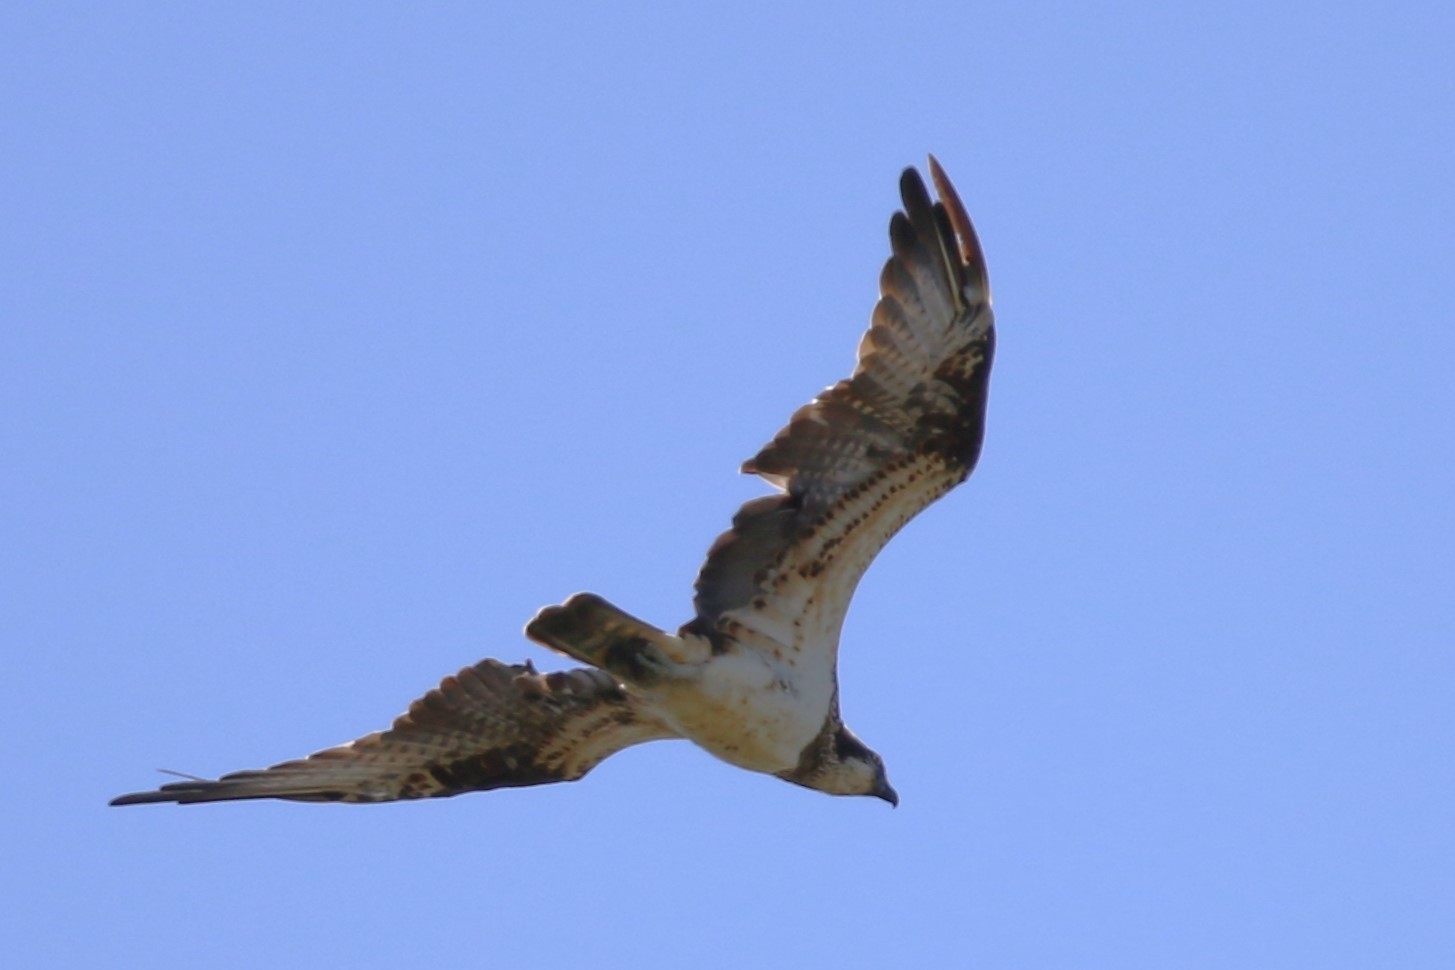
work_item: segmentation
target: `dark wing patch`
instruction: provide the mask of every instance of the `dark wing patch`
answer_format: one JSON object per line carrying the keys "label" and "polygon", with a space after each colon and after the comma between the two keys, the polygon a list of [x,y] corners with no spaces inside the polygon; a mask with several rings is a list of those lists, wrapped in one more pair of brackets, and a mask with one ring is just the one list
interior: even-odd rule
{"label": "dark wing patch", "polygon": [[239,799],[276,798],[301,801],[375,802],[456,795],[467,792],[578,779],[606,757],[631,745],[676,736],[606,672],[587,669],[538,674],[531,665],[509,665],[488,659],[449,678],[415,702],[388,730],[265,769],[234,772],[215,781],[197,780],[168,784],[155,791],[124,795],[112,801],[113,805],[159,802],[188,803]]}
{"label": "dark wing patch", "polygon": [[747,502],[711,550],[696,583],[696,618],[686,628],[705,634],[717,629],[724,614],[755,604],[773,607],[779,621],[790,622],[808,608],[811,588],[791,578],[812,579],[830,571],[835,556],[850,554],[836,610],[842,611],[863,567],[907,520],[970,473],[980,454],[994,338],[988,279],[980,245],[964,207],[933,157],[929,166],[940,200],[934,203],[917,171],[907,168],[899,182],[904,209],[892,216],[889,229],[892,253],[880,276],[880,298],[859,349],[855,371],[798,410],[773,440],[743,466],[787,493]]}
{"label": "dark wing patch", "polygon": [[763,563],[773,560],[795,535],[801,518],[799,503],[792,495],[779,494],[760,497],[744,504],[734,518],[731,529],[720,536],[711,548],[697,579],[695,605],[700,616],[714,616],[750,602],[758,588],[755,578]]}

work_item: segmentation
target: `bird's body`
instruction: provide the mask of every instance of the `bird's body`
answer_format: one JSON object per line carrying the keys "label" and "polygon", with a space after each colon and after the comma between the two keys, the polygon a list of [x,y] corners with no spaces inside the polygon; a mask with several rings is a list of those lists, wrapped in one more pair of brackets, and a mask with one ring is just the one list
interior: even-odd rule
{"label": "bird's body", "polygon": [[892,254],[880,278],[881,294],[853,374],[806,404],[742,470],[760,475],[779,491],[745,504],[711,549],[696,582],[695,616],[672,635],[632,616],[591,593],[542,610],[525,628],[529,637],[588,666],[553,674],[489,659],[458,673],[414,703],[391,729],[272,768],[173,784],[116,799],[113,804],[265,798],[353,801],[427,797],[577,779],[613,752],[647,741],[684,737],[725,762],[832,794],[870,794],[898,803],[879,758],[845,727],[839,714],[837,656],[845,613],[860,578],[882,546],[915,515],[967,477],[979,457],[994,339],[987,275],[975,232],[950,184],[932,158],[930,168],[941,201],[933,202],[913,168],[900,179],[904,208],[890,220]]}
{"label": "bird's body", "polygon": [[675,683],[667,683],[643,691],[676,732],[726,762],[748,770],[772,774],[793,769],[801,752],[821,729],[832,701],[832,690],[793,677],[791,669],[751,650],[735,649],[710,659]]}

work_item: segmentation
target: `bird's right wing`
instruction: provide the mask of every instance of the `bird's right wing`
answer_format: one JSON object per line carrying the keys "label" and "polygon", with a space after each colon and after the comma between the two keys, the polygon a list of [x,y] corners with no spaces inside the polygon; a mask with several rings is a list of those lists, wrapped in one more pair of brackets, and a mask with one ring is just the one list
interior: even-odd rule
{"label": "bird's right wing", "polygon": [[678,736],[613,677],[601,670],[583,669],[540,674],[530,665],[507,665],[489,658],[450,677],[411,705],[390,729],[263,770],[238,771],[214,780],[195,780],[166,784],[158,790],[122,795],[112,805],[164,802],[188,803],[242,799],[275,798],[300,801],[373,802],[458,795],[466,792],[576,780],[610,755],[635,744]]}
{"label": "bird's right wing", "polygon": [[861,575],[886,542],[914,516],[969,475],[981,451],[995,334],[986,266],[972,223],[948,178],[932,157],[929,170],[940,200],[934,201],[916,170],[905,170],[900,184],[903,207],[890,221],[891,254],[880,276],[881,293],[851,376],[828,388],[796,412],[776,437],[742,467],[781,489],[780,493],[748,501],[710,550],[696,583],[696,615],[685,631],[810,653],[825,668],[832,668],[844,614]]}

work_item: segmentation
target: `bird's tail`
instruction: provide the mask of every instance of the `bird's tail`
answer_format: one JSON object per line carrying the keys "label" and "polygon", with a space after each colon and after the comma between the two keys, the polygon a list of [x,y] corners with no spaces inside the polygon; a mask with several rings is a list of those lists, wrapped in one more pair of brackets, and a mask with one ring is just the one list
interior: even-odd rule
{"label": "bird's tail", "polygon": [[537,642],[574,659],[611,672],[628,681],[642,683],[658,678],[673,664],[685,661],[682,640],[625,612],[598,595],[578,592],[561,605],[543,608],[526,626],[526,635]]}

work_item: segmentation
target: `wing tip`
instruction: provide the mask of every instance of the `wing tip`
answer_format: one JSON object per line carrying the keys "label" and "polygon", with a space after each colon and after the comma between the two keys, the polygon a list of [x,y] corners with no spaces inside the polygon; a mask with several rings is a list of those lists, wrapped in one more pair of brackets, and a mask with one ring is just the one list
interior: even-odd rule
{"label": "wing tip", "polygon": [[195,793],[204,792],[218,785],[218,781],[168,769],[157,769],[161,773],[184,779],[160,786],[156,789],[123,794],[114,798],[108,802],[108,807],[156,803],[179,803],[198,800]]}
{"label": "wing tip", "polygon": [[166,803],[187,804],[200,802],[234,800],[261,797],[277,797],[266,795],[256,795],[243,791],[239,792],[219,781],[200,780],[164,785],[157,789],[120,795],[108,802],[109,808],[133,805]]}
{"label": "wing tip", "polygon": [[971,219],[956,189],[934,154],[930,153],[928,157],[928,166],[935,191],[946,214],[957,240],[959,253],[968,278],[967,282],[978,291],[976,295],[986,303],[992,302],[984,253]]}
{"label": "wing tip", "polygon": [[108,807],[116,807],[141,804],[173,802],[178,802],[177,796],[158,790],[153,791],[129,793],[115,797],[107,803]]}

